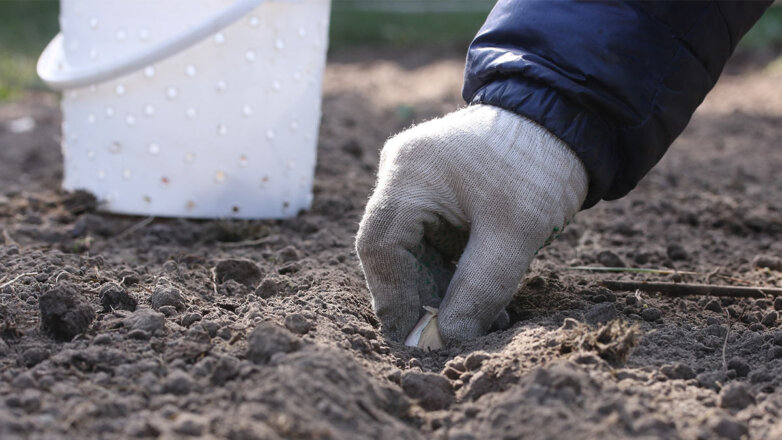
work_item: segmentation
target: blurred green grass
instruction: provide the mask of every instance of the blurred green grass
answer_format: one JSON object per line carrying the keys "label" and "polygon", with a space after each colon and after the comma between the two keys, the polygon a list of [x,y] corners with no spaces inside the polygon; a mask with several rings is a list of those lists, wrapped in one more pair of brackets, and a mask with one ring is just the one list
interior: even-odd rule
{"label": "blurred green grass", "polygon": [[[409,5],[419,3],[424,6],[419,12],[404,11],[401,7],[388,7],[381,9],[365,8],[368,3],[346,0],[334,0],[331,20],[330,37],[331,50],[343,51],[355,46],[390,46],[401,48],[428,46],[466,47],[486,17],[488,2],[482,2],[479,7],[467,8],[456,7],[446,12],[426,9],[427,2],[409,2],[396,4]],[[0,0],[0,102],[20,98],[26,91],[46,89],[35,73],[35,65],[38,56],[50,39],[58,30],[57,16],[59,7],[57,0]],[[768,11],[742,41],[739,47],[741,51],[765,50],[782,47],[782,7],[774,7]],[[446,5],[458,3],[439,2]]]}
{"label": "blurred green grass", "polygon": [[0,101],[12,99],[19,97],[27,90],[36,89],[41,89],[45,87],[35,74],[35,65],[38,56],[48,42],[57,32],[59,27],[57,22],[59,6],[57,0],[0,0]]}

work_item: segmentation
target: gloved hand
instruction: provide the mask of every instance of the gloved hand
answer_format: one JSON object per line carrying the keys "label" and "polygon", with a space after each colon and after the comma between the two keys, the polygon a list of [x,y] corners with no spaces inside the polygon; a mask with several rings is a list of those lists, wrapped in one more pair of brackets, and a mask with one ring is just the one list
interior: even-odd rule
{"label": "gloved hand", "polygon": [[425,313],[424,306],[439,307],[439,331],[446,343],[483,335],[510,301],[533,256],[552,234],[556,235],[581,207],[587,192],[588,179],[584,167],[568,146],[536,123],[506,110],[486,105],[473,105],[440,118],[420,124],[388,140],[381,153],[376,187],[369,201],[357,235],[356,248],[383,332],[392,339],[402,341]]}

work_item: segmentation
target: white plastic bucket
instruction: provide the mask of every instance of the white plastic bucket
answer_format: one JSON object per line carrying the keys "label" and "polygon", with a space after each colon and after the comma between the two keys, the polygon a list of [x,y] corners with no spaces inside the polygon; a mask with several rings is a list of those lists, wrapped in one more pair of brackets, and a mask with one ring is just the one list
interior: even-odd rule
{"label": "white plastic bucket", "polygon": [[38,64],[38,74],[52,87],[65,90],[62,101],[64,174],[63,187],[68,190],[84,189],[96,195],[104,211],[138,215],[210,218],[221,217],[252,218],[285,218],[310,207],[320,112],[321,83],[325,61],[330,0],[269,1],[248,0],[61,0],[60,32],[43,53]]}

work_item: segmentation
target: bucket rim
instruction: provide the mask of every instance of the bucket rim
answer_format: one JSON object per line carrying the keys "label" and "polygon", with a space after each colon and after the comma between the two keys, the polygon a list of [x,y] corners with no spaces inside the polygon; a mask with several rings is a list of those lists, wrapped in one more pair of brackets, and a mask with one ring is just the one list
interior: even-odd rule
{"label": "bucket rim", "polygon": [[83,67],[69,64],[65,56],[64,37],[62,31],[53,38],[41,54],[37,63],[37,74],[51,88],[59,90],[83,87],[113,79],[142,69],[186,49],[232,24],[265,2],[278,0],[237,0],[233,5],[229,6],[198,24],[187,28],[183,32],[121,59]]}

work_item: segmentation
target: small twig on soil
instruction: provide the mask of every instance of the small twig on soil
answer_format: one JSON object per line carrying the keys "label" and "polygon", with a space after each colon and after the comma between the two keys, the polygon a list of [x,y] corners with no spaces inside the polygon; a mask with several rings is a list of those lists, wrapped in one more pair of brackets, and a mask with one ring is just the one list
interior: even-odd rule
{"label": "small twig on soil", "polygon": [[726,350],[728,339],[732,326],[732,322],[729,311],[726,308],[725,312],[728,319],[728,324],[726,333],[722,349],[723,372],[727,373],[728,368],[727,367],[726,354]]}
{"label": "small twig on soil", "polygon": [[25,273],[21,274],[14,278],[2,284],[0,284],[0,289],[1,289],[13,284],[20,279],[26,276],[34,276],[38,274],[37,272],[28,272],[30,273]]}
{"label": "small twig on soil", "polygon": [[142,220],[130,227],[115,236],[116,239],[122,238],[146,226],[152,222],[156,218],[153,216],[146,218]]}
{"label": "small twig on soil", "polygon": [[18,244],[10,235],[6,229],[3,229],[3,234],[4,242],[5,246],[15,245],[19,245]]}
{"label": "small twig on soil", "polygon": [[778,296],[782,295],[782,288],[762,287],[727,286],[704,284],[670,283],[662,282],[644,282],[612,280],[605,280],[600,283],[609,289],[617,291],[626,291],[641,290],[647,292],[657,292],[672,296],[708,295],[715,296],[754,298],[763,298],[767,295],[774,296]]}
{"label": "small twig on soil", "polygon": [[708,273],[689,271],[670,270],[666,269],[642,268],[610,267],[574,266],[576,267],[566,267],[565,270],[573,270],[597,272],[639,273],[643,273],[665,275],[675,275],[673,274],[683,275],[706,276],[708,282],[713,277],[717,277],[744,284],[751,284],[751,282],[725,275],[721,275],[717,273],[721,268],[719,267],[713,271]]}
{"label": "small twig on soil", "polygon": [[211,275],[211,279],[215,296],[218,296],[218,293],[216,279],[216,267],[212,267],[210,271],[212,276]]}
{"label": "small twig on soil", "polygon": [[56,275],[55,280],[55,284],[59,282],[60,276],[62,276],[64,274],[69,274],[69,272],[64,270],[63,270]]}
{"label": "small twig on soil", "polygon": [[707,274],[706,278],[706,282],[709,283],[711,282],[712,278],[716,276],[720,276],[718,272],[721,270],[721,266],[719,266]]}
{"label": "small twig on soil", "polygon": [[249,240],[236,242],[230,242],[220,243],[219,245],[223,247],[229,248],[246,247],[266,245],[271,245],[275,244],[280,241],[280,237],[277,235],[272,235],[253,240]]}

